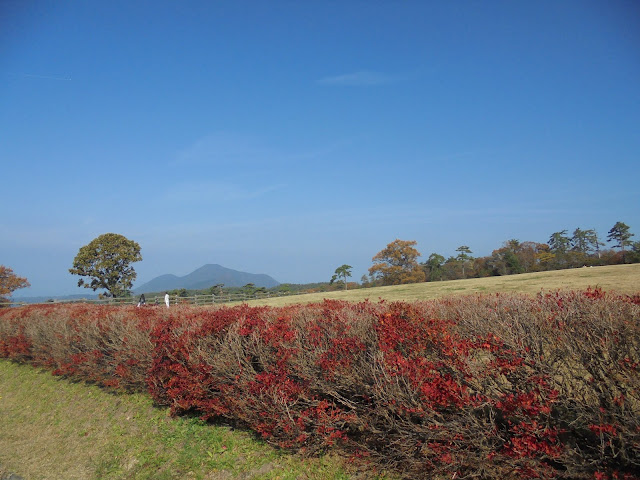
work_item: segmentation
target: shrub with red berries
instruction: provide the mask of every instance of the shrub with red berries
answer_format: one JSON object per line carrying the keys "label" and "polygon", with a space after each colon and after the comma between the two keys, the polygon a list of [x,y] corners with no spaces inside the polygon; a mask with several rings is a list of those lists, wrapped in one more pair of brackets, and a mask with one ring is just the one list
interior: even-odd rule
{"label": "shrub with red berries", "polygon": [[358,460],[393,470],[407,478],[539,478],[637,479],[640,466],[640,299],[590,289],[585,292],[560,292],[530,296],[510,294],[458,297],[426,302],[354,303],[336,301],[276,308],[243,306],[214,308],[180,306],[174,309],[69,305],[42,305],[0,310],[0,357],[47,367],[54,373],[128,391],[148,391],[157,403],[169,406],[174,414],[188,413],[250,429],[275,446],[313,454],[336,448]]}

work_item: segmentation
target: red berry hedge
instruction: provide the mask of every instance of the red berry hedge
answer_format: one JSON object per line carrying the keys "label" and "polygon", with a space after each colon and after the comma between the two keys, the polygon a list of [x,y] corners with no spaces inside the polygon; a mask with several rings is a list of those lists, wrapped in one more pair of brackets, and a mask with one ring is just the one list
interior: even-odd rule
{"label": "red berry hedge", "polygon": [[50,368],[53,373],[128,391],[148,391],[159,405],[169,405],[173,414],[195,413],[206,419],[225,422],[253,430],[265,440],[280,447],[313,454],[335,448],[373,466],[392,470],[407,478],[558,478],[637,479],[640,468],[640,299],[590,289],[585,292],[561,292],[531,297],[520,295],[489,295],[410,303],[333,302],[276,308],[243,306],[214,308],[180,306],[173,309],[71,305],[42,305],[0,310],[0,357]]}

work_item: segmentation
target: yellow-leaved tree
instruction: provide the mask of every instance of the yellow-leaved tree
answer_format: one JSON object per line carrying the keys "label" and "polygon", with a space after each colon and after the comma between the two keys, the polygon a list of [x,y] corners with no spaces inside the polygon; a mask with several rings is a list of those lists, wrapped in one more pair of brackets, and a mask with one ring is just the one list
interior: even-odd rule
{"label": "yellow-leaved tree", "polygon": [[406,241],[397,239],[388,244],[386,248],[376,254],[371,260],[375,263],[369,270],[369,274],[384,285],[394,285],[424,282],[426,279],[425,273],[417,260],[421,255],[414,246],[418,243],[415,241]]}
{"label": "yellow-leaved tree", "polygon": [[0,307],[9,301],[8,296],[10,296],[14,290],[29,287],[30,285],[26,278],[18,277],[11,268],[0,265]]}

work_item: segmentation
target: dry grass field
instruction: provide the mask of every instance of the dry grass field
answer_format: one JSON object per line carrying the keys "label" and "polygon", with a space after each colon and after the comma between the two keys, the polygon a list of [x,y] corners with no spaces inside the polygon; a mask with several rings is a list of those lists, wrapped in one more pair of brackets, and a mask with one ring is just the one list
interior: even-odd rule
{"label": "dry grass field", "polygon": [[426,300],[453,295],[469,295],[485,293],[510,292],[518,292],[534,295],[538,293],[565,289],[583,290],[589,287],[599,287],[606,291],[616,291],[620,293],[629,294],[640,292],[640,264],[588,267],[575,269],[530,273],[516,275],[413,284],[310,294],[251,301],[247,303],[254,305],[280,306],[295,303],[308,303],[319,302],[326,298],[353,301],[362,301],[366,299],[377,301],[381,299],[388,301],[405,301]]}

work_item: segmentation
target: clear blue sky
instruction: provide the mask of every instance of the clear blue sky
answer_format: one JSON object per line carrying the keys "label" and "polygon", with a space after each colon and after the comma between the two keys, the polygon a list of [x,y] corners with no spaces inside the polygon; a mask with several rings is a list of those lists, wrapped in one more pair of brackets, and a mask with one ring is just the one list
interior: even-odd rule
{"label": "clear blue sky", "polygon": [[88,293],[68,271],[79,248],[104,232],[120,233],[141,244],[143,261],[135,264],[139,285],[161,274],[184,275],[207,263],[270,276],[281,282],[302,283],[329,280],[338,266],[352,264],[354,281],[366,273],[375,254],[395,239],[416,240],[424,261],[433,251],[449,257],[459,245],[468,245],[476,256],[488,255],[508,239],[545,242],[554,231],[595,228],[603,238],[616,221],[624,221],[640,240],[640,3],[636,1],[230,1],[0,1],[0,152],[3,206],[0,218],[0,262],[31,281],[32,288],[16,291],[16,296]]}

